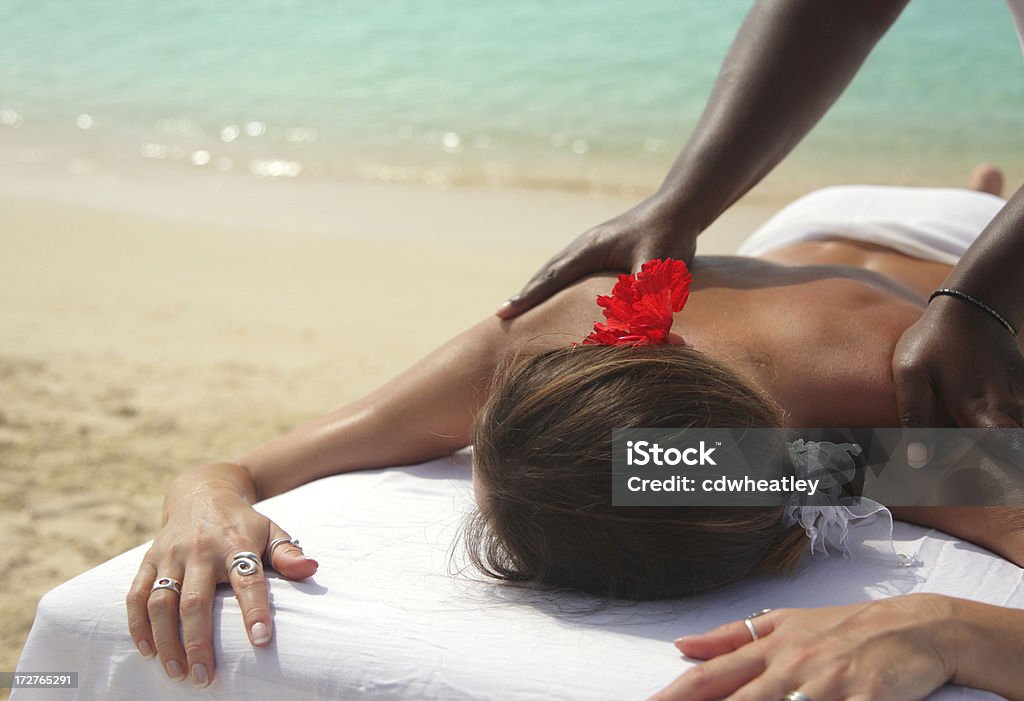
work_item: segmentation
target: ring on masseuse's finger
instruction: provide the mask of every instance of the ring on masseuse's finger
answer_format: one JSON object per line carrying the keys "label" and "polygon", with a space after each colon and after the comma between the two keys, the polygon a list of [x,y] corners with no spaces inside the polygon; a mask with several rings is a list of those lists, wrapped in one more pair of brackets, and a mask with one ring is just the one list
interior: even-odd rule
{"label": "ring on masseuse's finger", "polygon": [[182,585],[178,580],[167,577],[157,578],[151,589],[151,592],[163,589],[171,590],[180,595]]}
{"label": "ring on masseuse's finger", "polygon": [[296,539],[285,537],[273,539],[267,548],[267,557],[272,559],[274,549],[281,544],[288,543],[302,550],[298,540]]}
{"label": "ring on masseuse's finger", "polygon": [[261,565],[261,561],[258,555],[248,551],[244,551],[233,556],[233,561],[229,569],[229,574],[237,568],[240,575],[251,575],[257,572]]}
{"label": "ring on masseuse's finger", "polygon": [[769,613],[773,610],[769,608],[766,608],[754,613],[749,614],[745,619],[753,619],[765,614]]}
{"label": "ring on masseuse's finger", "polygon": [[791,691],[784,696],[781,701],[813,701],[810,697],[803,693],[799,691]]}

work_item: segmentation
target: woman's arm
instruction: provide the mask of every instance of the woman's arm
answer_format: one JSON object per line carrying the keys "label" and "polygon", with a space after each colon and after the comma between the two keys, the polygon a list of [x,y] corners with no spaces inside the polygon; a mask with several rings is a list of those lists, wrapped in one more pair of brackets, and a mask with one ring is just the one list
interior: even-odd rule
{"label": "woman's arm", "polygon": [[[491,316],[460,334],[368,396],[322,418],[309,423],[237,459],[252,478],[255,500],[268,498],[320,477],[355,470],[416,463],[450,453],[469,444],[474,417],[486,397],[494,371],[507,356],[526,350],[538,350],[579,340],[598,316],[598,308],[593,303],[595,293],[607,291],[616,276],[608,274],[584,280],[549,299],[544,304],[508,322]],[[585,306],[588,314],[579,314],[580,306]]]}
{"label": "woman's arm", "polygon": [[237,462],[245,467],[251,476],[257,500],[273,496],[320,477],[355,470],[416,463],[447,454],[467,445],[473,420],[489,384],[495,367],[518,335],[516,327],[488,319],[456,337],[366,397],[305,425],[241,457]]}
{"label": "woman's arm", "polygon": [[323,476],[355,470],[417,463],[452,452],[469,444],[473,421],[488,391],[495,370],[511,353],[569,343],[582,337],[580,330],[587,326],[576,311],[584,298],[592,306],[594,284],[580,283],[550,299],[541,306],[513,320],[503,321],[491,316],[462,333],[366,397],[256,449],[238,460],[251,476],[257,500],[267,498]]}
{"label": "woman's arm", "polygon": [[[189,676],[201,688],[211,683],[214,668],[212,607],[217,583],[228,582],[234,588],[251,643],[256,646],[268,645],[272,636],[272,621],[266,579],[259,570],[249,577],[232,568],[235,554],[249,552],[260,556],[286,578],[301,579],[314,575],[318,565],[293,544],[283,544],[268,552],[271,541],[291,538],[285,530],[252,508],[251,504],[323,476],[361,469],[416,463],[451,452],[467,444],[476,411],[483,400],[496,367],[507,354],[530,345],[569,342],[563,335],[549,335],[556,329],[574,332],[573,302],[584,290],[566,291],[517,320],[507,323],[491,317],[461,334],[365,398],[299,428],[232,462],[213,463],[185,472],[174,480],[164,503],[163,526],[147,552],[126,599],[129,629],[139,651],[146,657],[158,656],[167,675],[176,681]],[[152,587],[164,577],[180,582],[180,592]]]}
{"label": "woman's arm", "polygon": [[1024,701],[1024,667],[1020,664],[1024,657],[1024,610],[1006,608],[960,599],[951,599],[954,647],[955,653],[955,670],[951,681],[964,686],[991,691],[1013,701]]}

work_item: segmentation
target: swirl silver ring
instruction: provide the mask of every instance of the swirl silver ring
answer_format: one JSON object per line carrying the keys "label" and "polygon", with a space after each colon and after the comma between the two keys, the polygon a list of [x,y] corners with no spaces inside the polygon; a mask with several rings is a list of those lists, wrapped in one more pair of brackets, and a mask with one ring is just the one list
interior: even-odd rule
{"label": "swirl silver ring", "polygon": [[233,556],[233,561],[229,569],[229,576],[237,567],[239,574],[246,576],[256,573],[262,565],[260,557],[254,553],[248,551],[244,551]]}
{"label": "swirl silver ring", "polygon": [[810,697],[803,693],[795,690],[788,693],[783,697],[781,701],[813,701]]}
{"label": "swirl silver ring", "polygon": [[749,614],[745,619],[753,619],[765,614],[769,613],[773,610],[769,608],[766,608],[754,613]]}
{"label": "swirl silver ring", "polygon": [[151,588],[151,592],[163,589],[171,590],[180,596],[182,585],[178,580],[167,577],[161,577],[156,580]]}
{"label": "swirl silver ring", "polygon": [[301,547],[298,540],[296,539],[285,537],[273,539],[270,543],[267,550],[267,557],[272,558],[275,548],[280,545],[286,543],[293,545],[301,550]]}

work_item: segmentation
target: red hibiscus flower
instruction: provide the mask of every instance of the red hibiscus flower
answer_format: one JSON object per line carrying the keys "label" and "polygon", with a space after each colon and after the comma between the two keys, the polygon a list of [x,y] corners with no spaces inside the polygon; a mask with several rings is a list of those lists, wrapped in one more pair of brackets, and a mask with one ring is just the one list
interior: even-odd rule
{"label": "red hibiscus flower", "polygon": [[655,259],[645,263],[636,275],[620,275],[610,296],[597,296],[597,304],[603,308],[607,323],[595,323],[593,332],[582,341],[584,345],[632,345],[667,344],[671,340],[682,340],[670,333],[674,312],[680,311],[687,301],[692,277],[683,261],[671,259]]}

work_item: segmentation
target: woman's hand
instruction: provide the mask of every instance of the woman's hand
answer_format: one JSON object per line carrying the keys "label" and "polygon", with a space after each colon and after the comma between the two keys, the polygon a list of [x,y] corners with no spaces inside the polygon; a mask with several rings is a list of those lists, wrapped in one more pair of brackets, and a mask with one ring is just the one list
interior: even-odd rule
{"label": "woman's hand", "polygon": [[799,691],[814,701],[904,701],[920,699],[955,676],[957,660],[952,632],[953,599],[931,594],[904,596],[856,605],[815,609],[779,609],[751,619],[759,636],[755,642],[743,621],[735,621],[701,635],[687,636],[676,641],[677,648],[688,657],[709,660],[686,672],[653,697],[652,701],[700,701],[718,699],[733,701],[778,701],[791,691]]}
{"label": "woman's hand", "polygon": [[[206,687],[213,680],[212,609],[216,585],[222,582],[229,582],[236,593],[250,640],[254,646],[267,646],[273,633],[266,579],[260,566],[250,574],[243,574],[245,567],[230,568],[235,554],[246,552],[255,553],[288,579],[304,579],[315,573],[319,563],[305,557],[296,545],[280,543],[271,554],[268,550],[272,540],[291,537],[275,523],[253,509],[231,481],[211,479],[200,481],[192,479],[187,488],[168,506],[165,524],[145,556],[126,599],[130,633],[140,653],[147,657],[156,654],[168,676],[177,681],[189,676],[197,686]],[[153,589],[154,584],[165,577],[181,583],[180,594],[168,588]]]}
{"label": "woman's hand", "polygon": [[[920,319],[903,333],[895,348],[892,366],[901,425],[906,428],[933,427],[952,421],[965,428],[1024,427],[1024,359],[1016,338],[984,311],[965,301],[947,296],[935,298]],[[920,464],[922,455],[908,455],[908,459]]]}
{"label": "woman's hand", "polygon": [[621,215],[586,231],[550,260],[536,273],[519,293],[507,301],[497,312],[498,316],[505,319],[512,318],[541,303],[556,293],[589,274],[610,270],[636,273],[648,259],[670,257],[690,263],[693,259],[698,231],[685,231],[680,228],[672,206],[654,196]]}

